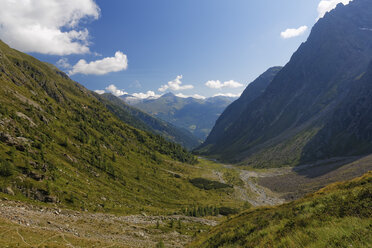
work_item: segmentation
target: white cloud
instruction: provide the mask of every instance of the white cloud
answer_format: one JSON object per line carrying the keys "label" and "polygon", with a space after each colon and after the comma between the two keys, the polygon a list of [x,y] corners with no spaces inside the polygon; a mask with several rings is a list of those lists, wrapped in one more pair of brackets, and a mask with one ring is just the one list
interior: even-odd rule
{"label": "white cloud", "polygon": [[112,84],[110,85],[109,86],[105,88],[107,92],[111,93],[116,96],[120,96],[128,94],[128,93],[123,90],[118,89],[115,85]]}
{"label": "white cloud", "polygon": [[229,93],[218,93],[220,94],[216,94],[212,97],[222,96],[236,98],[236,97],[240,97],[242,93],[237,94]]}
{"label": "white cloud", "polygon": [[71,68],[71,65],[69,63],[67,58],[62,58],[56,62],[57,67],[65,69]]}
{"label": "white cloud", "polygon": [[162,85],[158,90],[158,91],[163,92],[169,89],[170,90],[178,91],[183,90],[192,89],[195,87],[192,85],[181,85],[182,83],[182,81],[181,81],[183,77],[184,76],[180,75],[176,77],[177,78],[173,80],[168,82],[166,85]]}
{"label": "white cloud", "polygon": [[0,38],[12,47],[25,52],[35,52],[45,54],[62,55],[89,53],[89,33],[87,29],[80,28],[78,24],[84,19],[88,17],[98,20],[100,13],[100,9],[93,0],[30,0],[0,0]]}
{"label": "white cloud", "polygon": [[328,12],[334,9],[340,3],[344,3],[342,4],[347,5],[352,0],[321,0],[318,6],[318,18],[322,18]]}
{"label": "white cloud", "polygon": [[177,97],[185,98],[189,98],[192,97],[190,98],[201,99],[206,99],[206,97],[198,94],[189,95],[185,95],[181,93],[176,94]]}
{"label": "white cloud", "polygon": [[154,91],[148,91],[145,93],[136,93],[130,94],[133,96],[137,98],[143,99],[152,98],[157,98],[161,97],[161,95],[157,95]]}
{"label": "white cloud", "polygon": [[101,95],[105,93],[105,90],[97,90],[93,91],[96,92],[96,93]]}
{"label": "white cloud", "polygon": [[119,51],[115,52],[115,57],[109,57],[99,60],[93,61],[89,63],[83,59],[82,59],[75,65],[73,67],[71,71],[69,71],[69,75],[73,75],[79,73],[87,75],[89,74],[94,75],[103,75],[112,72],[116,72],[124,70],[126,70],[128,66],[128,62],[127,57],[126,55]]}
{"label": "white cloud", "polygon": [[292,28],[287,29],[280,34],[283,39],[287,39],[299,36],[303,34],[307,31],[308,27],[306,26],[302,26],[296,29],[290,29]]}
{"label": "white cloud", "polygon": [[243,86],[244,85],[240,83],[233,80],[226,81],[222,83],[218,80],[209,80],[211,81],[207,81],[205,84],[207,87],[215,89],[219,89],[227,87],[228,88],[238,88]]}

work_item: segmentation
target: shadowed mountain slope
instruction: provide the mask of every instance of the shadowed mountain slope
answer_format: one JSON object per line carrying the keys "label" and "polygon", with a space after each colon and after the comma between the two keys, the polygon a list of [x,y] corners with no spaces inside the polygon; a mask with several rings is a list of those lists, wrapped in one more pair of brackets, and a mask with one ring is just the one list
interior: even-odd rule
{"label": "shadowed mountain slope", "polygon": [[[276,75],[263,94],[248,104],[237,119],[223,131],[213,132],[198,151],[203,154],[214,156],[220,159],[235,162],[241,161],[259,167],[294,165],[304,162],[336,156],[339,144],[335,143],[325,150],[322,142],[329,142],[315,137],[322,134],[321,130],[325,128],[332,128],[331,124],[338,118],[336,113],[343,113],[347,112],[343,103],[354,97],[349,94],[358,94],[356,90],[352,90],[356,80],[360,79],[367,70],[369,64],[372,59],[372,33],[370,29],[372,25],[372,2],[365,0],[356,0],[345,6],[340,3],[336,9],[328,13],[315,24],[307,41],[300,46],[286,66]],[[356,145],[351,135],[342,142],[354,143],[353,147],[342,151],[348,154],[363,154],[370,151],[372,145],[371,141],[356,140]],[[360,129],[359,137],[368,136]],[[362,116],[367,116],[369,112],[360,112]],[[318,147],[323,147],[321,151],[317,152]]]}

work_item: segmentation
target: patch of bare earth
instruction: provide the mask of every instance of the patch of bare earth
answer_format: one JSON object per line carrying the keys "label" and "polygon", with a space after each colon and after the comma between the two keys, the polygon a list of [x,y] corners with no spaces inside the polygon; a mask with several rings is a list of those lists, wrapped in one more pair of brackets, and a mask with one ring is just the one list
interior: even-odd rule
{"label": "patch of bare earth", "polygon": [[[0,219],[8,221],[21,227],[33,230],[46,231],[56,233],[55,238],[64,240],[65,235],[91,241],[96,240],[109,245],[108,247],[155,247],[158,241],[162,240],[167,247],[183,247],[192,240],[192,236],[179,233],[175,230],[165,232],[156,227],[166,225],[172,221],[176,223],[181,220],[184,226],[195,224],[196,225],[213,226],[217,225],[217,221],[200,218],[181,216],[147,216],[143,215],[119,216],[108,214],[81,212],[54,208],[40,207],[18,202],[4,200],[0,200]],[[21,234],[17,234],[22,240],[23,245],[33,247],[38,247],[37,244],[29,244],[23,238]],[[19,230],[13,227],[9,227],[9,231]],[[74,245],[68,245],[70,248]]]}
{"label": "patch of bare earth", "polygon": [[321,161],[311,164],[307,164],[290,169],[286,168],[280,169],[284,173],[279,173],[275,175],[257,175],[258,181],[257,179],[258,184],[269,189],[278,194],[287,201],[297,199],[309,193],[314,192],[327,185],[335,182],[349,180],[353,178],[361,176],[372,169],[372,155],[361,157],[357,157],[337,158]]}

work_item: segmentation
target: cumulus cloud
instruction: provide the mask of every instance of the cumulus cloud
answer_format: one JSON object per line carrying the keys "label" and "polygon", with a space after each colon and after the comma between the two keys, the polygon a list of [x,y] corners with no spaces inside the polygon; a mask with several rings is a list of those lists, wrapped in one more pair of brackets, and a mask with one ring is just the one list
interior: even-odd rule
{"label": "cumulus cloud", "polygon": [[93,91],[96,92],[96,93],[101,95],[105,93],[105,90],[97,90]]}
{"label": "cumulus cloud", "polygon": [[318,10],[317,8],[318,14],[318,18],[322,18],[328,12],[332,10],[340,3],[346,5],[352,1],[350,0],[321,0],[318,6]]}
{"label": "cumulus cloud", "polygon": [[190,98],[201,99],[206,99],[206,97],[198,94],[189,95],[185,95],[181,93],[176,94],[177,97],[185,98],[189,98],[192,97]]}
{"label": "cumulus cloud", "polygon": [[243,86],[244,85],[240,83],[233,80],[226,81],[222,83],[221,81],[217,80],[209,80],[211,81],[207,81],[205,84],[207,87],[215,89],[228,88],[238,88]]}
{"label": "cumulus cloud", "polygon": [[62,58],[56,62],[57,67],[65,69],[71,68],[71,65],[69,63],[67,58]]}
{"label": "cumulus cloud", "polygon": [[30,0],[0,0],[0,38],[11,46],[24,52],[35,52],[45,54],[61,55],[78,54],[89,53],[89,33],[87,29],[78,27],[81,20],[88,18],[98,19],[100,14],[100,9],[93,0]]}
{"label": "cumulus cloud", "polygon": [[291,29],[291,28],[284,30],[286,31],[281,32],[281,36],[283,39],[287,39],[299,36],[303,34],[307,31],[308,27],[306,26],[302,26],[296,29]]}
{"label": "cumulus cloud", "polygon": [[168,82],[166,85],[162,85],[158,90],[158,91],[163,92],[169,89],[169,90],[178,91],[183,90],[192,89],[195,87],[192,85],[182,85],[182,81],[181,81],[183,77],[184,76],[180,75],[176,77],[177,78],[173,80]]}
{"label": "cumulus cloud", "polygon": [[152,98],[158,98],[162,96],[157,94],[153,91],[148,91],[145,93],[136,93],[130,94],[133,96],[137,98],[143,99]]}
{"label": "cumulus cloud", "polygon": [[229,93],[218,93],[220,94],[216,94],[212,97],[222,96],[235,98],[240,97],[242,93],[237,94]]}
{"label": "cumulus cloud", "polygon": [[128,66],[128,62],[127,57],[126,55],[119,51],[117,51],[114,57],[109,57],[99,60],[93,61],[89,63],[83,59],[82,59],[76,64],[71,68],[73,69],[68,72],[70,76],[78,73],[88,75],[88,74],[93,75],[103,75],[112,72],[116,72],[124,70],[126,70]]}
{"label": "cumulus cloud", "polygon": [[[120,96],[128,94],[128,93],[123,90],[119,89],[113,84],[112,84],[108,86],[104,89],[108,92],[111,93],[116,96]],[[100,92],[102,92],[101,90]]]}

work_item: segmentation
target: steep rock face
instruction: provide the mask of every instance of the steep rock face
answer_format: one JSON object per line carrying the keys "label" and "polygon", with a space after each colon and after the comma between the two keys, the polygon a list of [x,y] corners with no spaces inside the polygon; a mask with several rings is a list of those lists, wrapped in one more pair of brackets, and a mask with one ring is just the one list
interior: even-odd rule
{"label": "steep rock face", "polygon": [[370,153],[372,152],[372,62],[366,72],[361,78],[351,82],[352,88],[346,97],[334,111],[327,123],[307,145],[303,151],[302,157],[304,161],[317,159],[326,156],[339,156],[356,155]]}
{"label": "steep rock face", "polygon": [[242,94],[241,97],[228,106],[218,119],[216,123],[204,144],[205,145],[215,142],[221,134],[231,126],[235,121],[239,119],[242,113],[249,103],[251,102],[261,95],[266,89],[273,79],[282,68],[283,67],[272,67],[265,72],[261,75],[255,80],[251,83],[247,87]]}
{"label": "steep rock face", "polygon": [[[303,149],[310,141],[326,124],[340,102],[344,101],[353,85],[353,81],[366,71],[372,56],[372,2],[365,0],[355,0],[346,6],[340,5],[315,24],[307,41],[301,45],[292,57],[290,61],[275,77],[263,94],[248,104],[238,119],[234,121],[232,125],[211,142],[204,145],[203,154],[215,155],[224,160],[237,161],[246,160],[253,163],[257,163],[256,155],[260,153],[260,166],[293,165],[305,160],[312,160],[312,157],[301,157]],[[328,157],[332,154],[323,153],[318,159]],[[264,156],[264,152],[269,154]]]}

